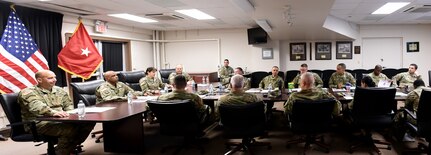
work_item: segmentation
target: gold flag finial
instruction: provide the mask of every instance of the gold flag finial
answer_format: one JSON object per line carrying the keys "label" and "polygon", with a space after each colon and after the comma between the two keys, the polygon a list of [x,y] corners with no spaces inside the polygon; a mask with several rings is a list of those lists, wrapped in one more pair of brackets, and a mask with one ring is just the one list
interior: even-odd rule
{"label": "gold flag finial", "polygon": [[10,7],[10,9],[14,11],[15,12],[16,12],[15,8],[15,4],[11,4]]}

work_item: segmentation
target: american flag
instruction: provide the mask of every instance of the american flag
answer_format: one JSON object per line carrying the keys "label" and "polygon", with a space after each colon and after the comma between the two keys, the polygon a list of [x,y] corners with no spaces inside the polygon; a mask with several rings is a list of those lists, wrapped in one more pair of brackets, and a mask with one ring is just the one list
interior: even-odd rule
{"label": "american flag", "polygon": [[19,92],[20,90],[33,85],[37,83],[34,77],[35,73],[40,70],[48,69],[48,64],[46,60],[42,54],[38,49],[36,44],[22,22],[14,11],[11,12],[8,18],[6,27],[0,41],[0,92],[3,93]]}

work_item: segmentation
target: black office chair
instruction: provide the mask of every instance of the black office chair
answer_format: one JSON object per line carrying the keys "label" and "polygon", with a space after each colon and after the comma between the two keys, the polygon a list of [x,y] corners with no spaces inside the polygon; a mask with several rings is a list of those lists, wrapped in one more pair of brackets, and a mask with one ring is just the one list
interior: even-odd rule
{"label": "black office chair", "polygon": [[[96,97],[95,93],[97,88],[102,84],[105,82],[102,80],[93,80],[95,81],[79,82],[71,83],[71,86],[73,90],[74,106],[77,107],[77,104],[79,100],[82,100],[86,106],[91,106],[96,104]],[[98,130],[100,131],[95,131],[91,133],[91,136],[92,138],[96,137],[96,141],[94,142],[99,143],[101,138],[103,138],[103,130]],[[97,137],[96,136],[96,134],[102,134]]]}
{"label": "black office chair", "polygon": [[[301,143],[305,142],[304,153],[307,151],[311,144],[315,144],[323,148],[326,153],[329,153],[329,145],[325,144],[323,135],[321,136],[316,136],[329,130],[332,124],[332,114],[336,101],[333,99],[325,99],[323,100],[314,100],[316,101],[308,100],[298,100],[293,103],[292,113],[288,117],[289,122],[291,129],[294,133],[306,134],[305,138],[302,137],[298,139],[288,141],[286,147],[290,147],[291,144]],[[315,140],[320,138],[320,141]]]}
{"label": "black office chair", "polygon": [[318,74],[318,75],[321,79],[323,75],[323,71],[321,70],[307,70],[310,72]]}
{"label": "black office chair", "polygon": [[205,152],[203,147],[199,143],[199,138],[205,134],[203,131],[203,127],[200,123],[200,120],[197,114],[197,111],[193,102],[189,100],[182,100],[162,101],[158,100],[156,101],[147,101],[148,105],[157,118],[160,124],[160,133],[164,135],[171,136],[183,136],[184,140],[182,144],[176,145],[166,146],[162,148],[161,153],[164,153],[167,149],[172,148],[177,148],[174,152],[175,155],[185,148],[192,147],[199,149],[201,154]]}
{"label": "black office chair", "polygon": [[387,69],[383,69],[382,72],[384,74],[390,79],[393,79],[391,78],[400,72],[396,69],[390,68],[385,68]]}
{"label": "black office chair", "polygon": [[288,70],[290,71],[286,71],[285,84],[285,88],[288,88],[288,83],[293,81],[293,80],[300,72],[297,70]]}
{"label": "black office chair", "polygon": [[422,91],[419,102],[418,108],[416,114],[415,114],[407,109],[408,108],[404,109],[405,114],[404,116],[408,115],[412,118],[416,120],[417,124],[416,125],[406,121],[406,126],[408,127],[409,131],[414,132],[417,136],[425,138],[425,139],[428,143],[428,145],[419,141],[418,146],[416,149],[412,149],[406,150],[403,152],[407,153],[405,154],[414,152],[419,153],[425,153],[429,155],[431,154],[431,150],[429,144],[431,141],[431,104],[429,104],[431,101],[431,88],[424,88]]}
{"label": "black office chair", "polygon": [[140,79],[146,76],[145,73],[145,71],[123,71],[118,74],[119,80],[120,81],[124,83],[133,89],[133,90],[138,91],[142,91],[140,86],[139,81]]}
{"label": "black office chair", "polygon": [[170,84],[169,77],[170,74],[176,71],[174,70],[176,69],[161,69],[159,70],[160,76],[160,77],[163,83],[167,83]]}
{"label": "black office chair", "polygon": [[429,82],[429,86],[431,86],[431,70],[429,70],[428,73]]}
{"label": "black office chair", "polygon": [[271,149],[271,142],[259,142],[254,139],[254,137],[265,135],[266,123],[266,115],[264,109],[265,104],[262,102],[258,102],[256,103],[252,103],[241,105],[223,104],[219,106],[220,118],[221,123],[223,128],[225,137],[230,138],[240,138],[243,140],[240,142],[227,142],[226,147],[230,149],[231,146],[236,146],[235,148],[224,154],[227,155],[232,154],[239,150],[247,151],[251,154],[249,147],[256,146],[265,146],[269,149]]}
{"label": "black office chair", "polygon": [[323,82],[323,87],[325,88],[329,88],[329,82],[330,78],[335,71],[336,73],[336,70],[332,70],[331,69],[327,70],[323,70],[323,76],[321,77]]}
{"label": "black office chair", "polygon": [[[2,107],[10,123],[11,130],[10,135],[11,139],[16,142],[43,142],[35,145],[35,146],[39,146],[46,142],[48,144],[47,155],[55,155],[55,150],[54,145],[57,145],[58,138],[56,137],[49,136],[38,134],[35,122],[23,122],[21,115],[21,110],[20,106],[17,101],[18,93],[13,93],[9,94],[1,94],[0,100]],[[25,124],[30,125],[31,129],[31,133],[25,131],[24,126]]]}
{"label": "black office chair", "polygon": [[392,126],[394,113],[394,106],[396,108],[396,102],[395,98],[396,88],[380,88],[372,87],[367,88],[357,87],[354,94],[354,99],[353,108],[351,114],[353,120],[353,124],[361,129],[364,129],[365,133],[364,137],[363,142],[358,143],[351,146],[349,150],[351,153],[360,146],[364,144],[371,145],[374,150],[381,155],[380,149],[374,144],[381,144],[386,146],[386,149],[391,150],[391,144],[387,142],[372,139],[371,129],[372,130],[384,129]]}
{"label": "black office chair", "polygon": [[356,69],[352,71],[355,73],[356,85],[359,85],[360,87],[361,81],[362,79],[364,74],[368,74],[372,72],[368,72],[368,70],[362,69]]}
{"label": "black office chair", "polygon": [[251,82],[250,80],[251,84],[251,88],[259,88],[259,84],[263,78],[264,80],[264,78],[270,74],[268,72],[258,71],[256,72],[251,73],[251,79],[250,77]]}

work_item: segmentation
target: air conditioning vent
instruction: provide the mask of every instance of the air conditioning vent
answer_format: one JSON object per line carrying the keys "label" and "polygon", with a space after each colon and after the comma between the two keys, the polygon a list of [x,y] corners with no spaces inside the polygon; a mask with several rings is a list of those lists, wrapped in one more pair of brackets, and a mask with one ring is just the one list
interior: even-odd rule
{"label": "air conditioning vent", "polygon": [[180,16],[179,16],[172,13],[159,13],[155,14],[147,14],[144,16],[149,17],[156,20],[181,20],[185,18]]}
{"label": "air conditioning vent", "polygon": [[421,6],[414,6],[407,9],[402,12],[413,13],[426,13],[431,11],[431,5],[423,5]]}

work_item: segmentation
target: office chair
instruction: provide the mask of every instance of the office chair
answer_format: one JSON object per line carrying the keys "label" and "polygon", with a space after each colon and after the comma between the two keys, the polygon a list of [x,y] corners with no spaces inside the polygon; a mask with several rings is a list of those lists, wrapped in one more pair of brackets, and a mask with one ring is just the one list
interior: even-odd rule
{"label": "office chair", "polygon": [[159,70],[160,76],[160,77],[163,83],[168,83],[168,84],[170,83],[169,79],[169,75],[174,72],[175,72],[175,69],[161,69]]}
{"label": "office chair", "polygon": [[268,72],[258,71],[256,72],[251,73],[250,84],[251,82],[251,88],[259,88],[259,84],[261,81],[263,79],[270,74]]}
{"label": "office chair", "polygon": [[285,84],[285,88],[288,88],[288,83],[293,81],[293,79],[301,72],[298,70],[288,70],[290,71],[286,71]]}
{"label": "office chair", "polygon": [[[47,154],[50,155],[55,155],[55,150],[54,145],[56,145],[58,140],[57,137],[49,136],[38,134],[36,127],[36,122],[24,122],[22,121],[20,104],[19,106],[17,99],[18,97],[18,93],[13,93],[9,94],[2,94],[0,97],[0,101],[3,109],[10,123],[11,130],[10,137],[13,141],[18,142],[42,142],[34,146],[39,146],[44,143],[48,143]],[[31,133],[25,131],[24,126],[25,124],[30,125],[31,129]]]}
{"label": "office chair", "polygon": [[228,142],[225,144],[228,149],[232,146],[236,146],[236,147],[224,154],[229,155],[241,150],[246,151],[252,154],[249,149],[249,147],[256,146],[265,146],[269,149],[271,149],[271,142],[259,142],[254,139],[254,137],[265,135],[266,123],[266,115],[264,110],[266,105],[262,102],[258,102],[256,103],[251,103],[242,105],[224,104],[219,106],[220,117],[220,121],[222,125],[225,137],[230,138],[240,138],[243,140],[240,142]]}
{"label": "office chair", "polygon": [[119,82],[120,81],[124,83],[133,89],[133,90],[138,91],[142,91],[140,86],[139,81],[140,79],[146,76],[145,73],[145,71],[123,71],[118,74],[119,78]]}
{"label": "office chair", "polygon": [[[416,134],[417,136],[425,138],[425,139],[428,143],[428,145],[419,141],[418,146],[416,149],[408,149],[403,152],[406,153],[413,153],[411,152],[420,153],[425,153],[429,155],[431,154],[431,150],[429,146],[429,144],[431,141],[431,104],[429,104],[431,101],[431,88],[424,88],[422,91],[419,102],[418,108],[416,114],[406,108],[405,110],[404,108],[405,116],[409,115],[412,119],[416,120],[417,124],[412,124],[411,122],[405,121],[405,123],[409,130],[410,131]],[[406,118],[403,119],[406,120]]]}
{"label": "office chair", "polygon": [[[86,106],[91,106],[96,104],[96,97],[95,93],[97,88],[102,84],[105,82],[102,80],[93,80],[95,81],[79,82],[71,83],[71,86],[73,90],[74,106],[77,107],[77,104],[79,100],[82,100]],[[99,130],[91,133],[91,137],[93,138],[96,137],[96,141],[94,142],[99,143],[101,138],[103,138],[103,130]],[[102,134],[97,137],[96,136],[96,134]]]}
{"label": "office chair", "polygon": [[353,71],[355,74],[354,73],[356,81],[356,85],[360,85],[361,84],[361,80],[362,80],[364,74],[368,74],[372,72],[368,72],[368,70],[362,69],[354,69]]}
{"label": "office chair", "polygon": [[323,87],[325,88],[329,88],[329,82],[330,78],[335,71],[336,73],[336,70],[329,69],[327,70],[323,70],[323,73],[321,78],[322,78],[323,83]]}
{"label": "office chair", "polygon": [[389,68],[385,68],[387,69],[383,69],[382,72],[384,74],[390,79],[392,79],[392,77],[399,73],[400,73],[397,69]]}
{"label": "office chair", "polygon": [[[329,153],[329,145],[325,144],[323,135],[318,137],[317,134],[323,133],[330,129],[332,122],[332,114],[336,101],[333,99],[324,99],[322,100],[298,100],[293,103],[292,113],[288,117],[289,122],[292,132],[302,134],[306,134],[305,138],[302,137],[298,139],[288,141],[286,147],[289,148],[291,144],[301,143],[305,142],[304,153],[307,151],[311,144],[315,144],[319,146],[324,149],[326,153]],[[320,141],[315,140],[320,138]]]}
{"label": "office chair", "polygon": [[323,75],[323,71],[321,70],[307,70],[310,72],[318,74],[319,77],[321,78]]}
{"label": "office chair", "polygon": [[381,155],[380,149],[374,144],[381,144],[386,146],[386,149],[391,150],[391,144],[387,142],[372,139],[371,130],[384,129],[392,126],[394,113],[394,107],[396,107],[396,103],[395,96],[396,88],[381,88],[371,87],[367,88],[357,87],[355,91],[354,96],[353,108],[351,112],[351,116],[353,120],[353,125],[357,126],[365,131],[365,135],[363,138],[363,142],[361,142],[351,145],[349,152],[351,153],[360,146],[364,144],[371,145],[374,150]]}
{"label": "office chair", "polygon": [[194,102],[189,100],[182,100],[160,101],[161,100],[152,101],[148,100],[147,103],[153,113],[154,113],[158,120],[160,125],[160,133],[164,135],[171,136],[181,136],[185,138],[181,144],[175,145],[166,146],[162,148],[161,153],[163,153],[168,149],[172,148],[176,148],[173,154],[178,154],[182,149],[191,147],[199,150],[201,154],[205,153],[204,148],[199,144],[199,140],[198,138],[204,135],[203,128],[200,122],[200,118],[198,117]]}

